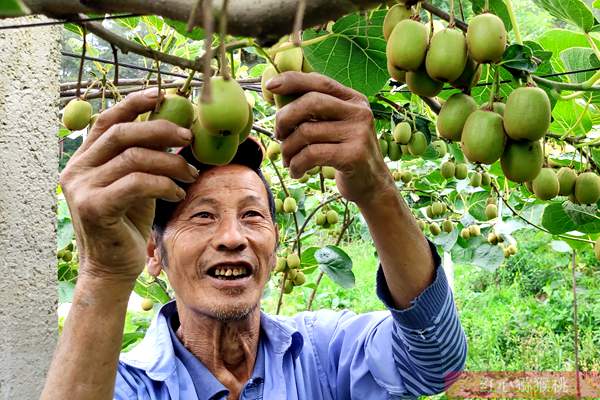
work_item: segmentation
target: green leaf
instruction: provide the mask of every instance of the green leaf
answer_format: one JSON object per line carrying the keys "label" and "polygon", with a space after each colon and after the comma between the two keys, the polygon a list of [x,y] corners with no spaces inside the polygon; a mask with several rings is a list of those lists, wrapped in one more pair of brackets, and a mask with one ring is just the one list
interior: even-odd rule
{"label": "green leaf", "polygon": [[178,33],[184,36],[194,40],[203,40],[205,36],[205,32],[202,28],[196,27],[190,32],[187,31],[187,23],[182,22],[180,21],[167,18],[164,18],[165,22],[170,26]]}
{"label": "green leaf", "polygon": [[595,0],[592,5],[595,8],[600,8],[600,0]]}
{"label": "green leaf", "polygon": [[589,32],[596,23],[596,21],[592,12],[584,2],[580,0],[534,0],[535,4],[549,12],[553,16],[559,19],[569,22],[583,30],[585,32]]}
{"label": "green leaf", "polygon": [[319,247],[312,246],[302,251],[301,258],[301,264],[305,267],[312,266],[318,264],[316,257],[315,259],[315,254],[319,249]]}
{"label": "green leaf", "polygon": [[513,44],[507,48],[503,56],[503,60],[501,61],[501,65],[509,70],[513,75],[518,74],[520,75],[520,71],[532,73],[536,71],[538,64],[533,59],[533,50],[528,46],[517,44]]}
{"label": "green leaf", "polygon": [[[304,54],[315,70],[328,76],[366,95],[375,95],[389,80],[386,63],[386,44],[382,32],[383,20],[386,13],[383,9],[370,13],[368,19],[359,13],[350,14],[339,19],[332,27],[332,34],[322,41],[304,48]],[[309,40],[323,35],[313,29],[304,32],[303,40]]]}
{"label": "green leaf", "polygon": [[63,281],[58,281],[58,290],[59,304],[69,303],[72,302],[75,285],[75,282]]}
{"label": "green leaf", "polygon": [[542,226],[548,230],[551,234],[560,234],[571,231],[576,230],[577,226],[565,211],[561,202],[554,202],[545,208],[542,220]]}
{"label": "green leaf", "polygon": [[72,223],[70,219],[60,219],[57,223],[57,251],[64,248],[73,240],[74,231]]}
{"label": "green leaf", "polygon": [[436,245],[441,247],[446,252],[450,252],[456,243],[458,238],[458,229],[454,228],[450,233],[443,232],[437,236],[433,237],[432,242]]}
{"label": "green leaf", "polygon": [[[558,134],[562,134],[568,131],[576,135],[580,136],[584,135],[591,130],[593,126],[590,115],[589,109],[586,111],[584,106],[574,101],[558,101],[555,106],[552,113],[553,120],[550,127],[550,131]],[[580,119],[581,114],[584,113],[583,117]]]}
{"label": "green leaf", "polygon": [[504,259],[504,252],[499,246],[491,245],[487,243],[483,243],[478,247],[474,250],[473,257],[470,263],[477,266],[489,271],[495,271],[503,263]]}
{"label": "green leaf", "polygon": [[314,255],[319,264],[319,268],[324,272],[335,282],[344,288],[351,288],[355,286],[355,277],[352,271],[352,259],[340,248],[333,245],[328,245],[316,251]]}
{"label": "green leaf", "polygon": [[570,245],[566,242],[561,240],[553,240],[550,244],[553,250],[558,252],[567,253],[571,253],[572,249]]}
{"label": "green leaf", "polygon": [[141,276],[136,279],[136,282],[134,288],[135,292],[142,297],[151,299],[162,304],[168,303],[171,299],[166,289],[166,285],[158,279],[154,279],[154,281],[150,282],[147,281]]}
{"label": "green leaf", "polygon": [[[560,53],[560,57],[567,70],[572,71],[594,68],[600,67],[600,62],[590,47],[575,47],[564,50]],[[575,74],[570,74],[569,79],[571,82],[580,83],[589,79],[594,74],[593,70],[588,72],[582,72]]]}
{"label": "green leaf", "polygon": [[26,15],[30,13],[29,8],[20,0],[3,0],[0,4],[0,17],[18,17]]}

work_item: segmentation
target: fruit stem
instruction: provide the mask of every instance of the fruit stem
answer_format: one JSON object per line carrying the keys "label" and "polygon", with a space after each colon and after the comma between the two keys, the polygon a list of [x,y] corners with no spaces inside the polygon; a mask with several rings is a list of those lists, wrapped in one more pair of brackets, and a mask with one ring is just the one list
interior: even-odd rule
{"label": "fruit stem", "polygon": [[278,74],[281,73],[281,72],[277,66],[274,62],[272,55],[271,55],[266,51],[257,43],[254,41],[251,42],[252,46],[262,55],[269,61],[270,65],[272,65]]}
{"label": "fruit stem", "polygon": [[298,0],[297,10],[296,11],[293,29],[292,37],[292,41],[293,45],[298,47],[301,46],[301,33],[303,21],[306,5],[306,0]]}
{"label": "fruit stem", "polygon": [[179,91],[177,92],[186,97],[188,96],[188,93],[190,89],[191,83],[195,74],[196,70],[191,70],[182,88],[178,90]]}
{"label": "fruit stem", "polygon": [[212,72],[211,66],[212,52],[212,38],[214,30],[214,24],[212,12],[212,0],[203,0],[202,4],[203,10],[203,27],[205,32],[204,47],[205,52],[204,54],[203,77],[203,86],[200,101],[203,103],[207,103],[211,102],[211,87],[210,80]]}
{"label": "fruit stem", "polygon": [[228,66],[228,61],[225,48],[225,40],[227,33],[227,14],[228,0],[223,0],[221,12],[220,11],[219,25],[220,33],[219,31],[220,40],[219,49],[220,71],[222,77],[226,81],[230,79],[229,67]]}
{"label": "fruit stem", "polygon": [[515,37],[515,41],[516,43],[521,45],[523,44],[516,16],[513,9],[512,2],[511,0],[505,0],[505,2],[509,15]]}
{"label": "fruit stem", "polygon": [[489,2],[489,0],[485,0],[484,5],[483,13],[486,13],[490,11]]}
{"label": "fruit stem", "polygon": [[321,42],[335,35],[335,33],[331,32],[311,39],[305,40],[300,42],[299,46],[293,43],[289,43],[278,47],[269,51],[268,53],[270,57],[269,58],[273,57],[276,54],[280,52],[292,49],[295,47],[305,47],[313,45]]}
{"label": "fruit stem", "polygon": [[494,71],[494,79],[492,88],[489,99],[488,106],[489,111],[493,111],[493,104],[499,88],[499,66],[495,66]]}
{"label": "fruit stem", "polygon": [[82,45],[82,49],[79,69],[75,96],[79,99],[81,95],[81,82],[82,78],[86,52],[87,44],[86,40],[87,32],[85,25],[80,25],[83,41]]}
{"label": "fruit stem", "polygon": [[[450,16],[448,28],[453,28],[455,25],[455,19],[454,4],[454,0],[450,0]],[[433,28],[431,31],[433,37]]]}

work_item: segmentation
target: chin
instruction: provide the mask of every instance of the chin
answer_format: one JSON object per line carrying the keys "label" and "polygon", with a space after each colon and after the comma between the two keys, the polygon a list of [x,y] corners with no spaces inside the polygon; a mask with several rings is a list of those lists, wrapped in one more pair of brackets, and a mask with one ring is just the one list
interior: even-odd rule
{"label": "chin", "polygon": [[241,321],[249,318],[252,313],[259,308],[259,303],[243,302],[238,301],[235,305],[235,298],[234,301],[226,302],[232,304],[216,304],[208,310],[210,317],[222,322],[230,322]]}

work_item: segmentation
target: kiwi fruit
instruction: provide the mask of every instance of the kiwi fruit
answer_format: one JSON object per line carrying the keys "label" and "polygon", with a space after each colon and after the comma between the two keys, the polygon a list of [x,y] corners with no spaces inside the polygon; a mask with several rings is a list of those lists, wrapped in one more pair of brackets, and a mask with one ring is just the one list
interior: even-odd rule
{"label": "kiwi fruit", "polygon": [[406,71],[404,71],[396,67],[388,60],[387,62],[387,66],[388,72],[391,78],[400,83],[404,83],[406,79]]}
{"label": "kiwi fruit", "polygon": [[380,137],[378,140],[379,142],[379,147],[383,158],[385,158],[387,155],[388,157],[388,143],[385,139]]}
{"label": "kiwi fruit", "polygon": [[470,236],[475,237],[473,236],[478,236],[481,234],[480,227],[477,225],[472,225],[468,227],[470,235]]}
{"label": "kiwi fruit", "polygon": [[211,77],[211,102],[201,102],[199,105],[199,112],[198,117],[201,123],[211,134],[224,136],[231,135],[238,135],[248,123],[248,114],[249,110],[247,101],[243,90],[237,81],[233,79],[226,80],[222,77]]}
{"label": "kiwi fruit", "polygon": [[328,210],[326,214],[326,220],[329,225],[333,225],[337,224],[339,220],[339,216],[337,212],[334,210]]}
{"label": "kiwi fruit", "polygon": [[406,7],[404,4],[396,4],[389,9],[384,19],[383,26],[383,34],[386,41],[388,40],[393,30],[398,23],[411,17],[413,13],[411,9]]}
{"label": "kiwi fruit", "polygon": [[549,168],[542,168],[540,172],[532,182],[533,191],[537,198],[541,200],[549,200],[557,196],[559,192],[560,188],[559,182],[556,174],[553,169]]}
{"label": "kiwi fruit", "polygon": [[461,238],[467,240],[471,237],[470,230],[467,228],[463,228],[460,233]]}
{"label": "kiwi fruit", "polygon": [[485,209],[485,214],[487,219],[489,220],[497,218],[498,214],[498,210],[496,204],[488,204]]}
{"label": "kiwi fruit", "polygon": [[304,173],[302,177],[301,177],[296,180],[300,183],[304,183],[308,182],[309,178],[309,175],[306,173]]}
{"label": "kiwi fruit", "polygon": [[418,226],[421,231],[425,231],[427,227],[427,223],[426,222],[422,220],[418,220],[417,223]]}
{"label": "kiwi fruit", "polygon": [[491,176],[486,172],[485,172],[481,174],[482,178],[481,186],[489,186],[491,183]]}
{"label": "kiwi fruit", "polygon": [[[287,50],[281,51],[276,53],[273,61],[277,68],[280,72],[293,71],[298,72],[302,70],[304,59],[303,52],[301,47],[294,47]],[[283,44],[285,45],[290,44],[290,42]]]}
{"label": "kiwi fruit", "polygon": [[[185,128],[190,128],[194,122],[195,114],[194,107],[190,100],[185,97],[174,94],[166,94],[163,99],[157,112],[151,112],[148,118],[149,121],[163,119],[167,120]],[[247,103],[244,96],[244,106],[247,114]],[[246,120],[243,122],[247,122],[248,118],[246,114]]]}
{"label": "kiwi fruit", "polygon": [[466,178],[468,174],[468,169],[467,164],[463,163],[460,163],[455,165],[455,178],[461,180]]}
{"label": "kiwi fruit", "polygon": [[445,161],[441,166],[441,174],[445,179],[449,179],[455,176],[455,172],[456,167],[453,161]]}
{"label": "kiwi fruit", "polygon": [[545,91],[536,87],[522,87],[515,90],[509,95],[504,112],[504,127],[507,134],[512,140],[527,140],[532,141],[540,139],[545,135],[550,125],[551,119],[551,103]]}
{"label": "kiwi fruit", "polygon": [[498,160],[503,154],[506,142],[506,136],[503,127],[501,116],[493,112],[480,110],[475,110],[467,119],[462,134],[461,140],[463,152],[469,161],[487,164],[491,164]]}
{"label": "kiwi fruit", "polygon": [[393,29],[387,41],[386,52],[389,61],[396,67],[402,70],[409,71],[416,71],[424,62],[427,50],[428,42],[428,36],[427,29],[423,24],[411,19],[406,19],[397,23]]}
{"label": "kiwi fruit", "polygon": [[154,303],[152,299],[148,298],[143,298],[141,302],[141,306],[142,310],[147,311],[149,311],[153,309]]}
{"label": "kiwi fruit", "polygon": [[192,152],[195,158],[203,164],[212,165],[224,165],[230,163],[234,157],[237,151],[239,143],[239,135],[220,136],[214,135],[207,131],[202,125],[199,119],[195,119],[191,129],[193,134],[194,139],[192,145]]}
{"label": "kiwi fruit", "polygon": [[392,174],[393,179],[397,182],[401,180],[401,172],[399,171],[393,171]]}
{"label": "kiwi fruit", "polygon": [[388,158],[392,161],[399,161],[402,156],[402,151],[400,145],[393,141],[389,141],[391,142],[388,142]]}
{"label": "kiwi fruit", "polygon": [[283,211],[283,200],[279,199],[281,198],[277,198],[274,200],[275,208],[276,212],[279,213]]}
{"label": "kiwi fruit", "polygon": [[401,179],[403,183],[408,184],[412,179],[412,173],[409,171],[403,171],[400,176],[400,180]]}
{"label": "kiwi fruit", "polygon": [[594,253],[597,260],[600,260],[600,238],[598,238],[595,243],[594,246]]}
{"label": "kiwi fruit", "polygon": [[284,288],[283,290],[285,294],[291,294],[294,288],[293,281],[289,280],[287,280],[284,285],[283,288]]}
{"label": "kiwi fruit", "polygon": [[454,224],[453,222],[449,220],[445,220],[442,224],[442,228],[444,232],[449,233],[451,233],[452,232],[454,228]]}
{"label": "kiwi fruit", "polygon": [[443,203],[439,202],[440,201],[436,201],[432,203],[431,208],[431,209],[433,216],[438,216],[443,214],[444,212],[444,210]]}
{"label": "kiwi fruit", "polygon": [[470,185],[473,187],[480,187],[482,182],[482,179],[481,174],[477,173],[479,172],[474,172],[471,176],[470,181]]}
{"label": "kiwi fruit", "polygon": [[493,232],[490,232],[488,235],[487,240],[490,244],[494,245],[498,244],[498,239],[497,235]]}
{"label": "kiwi fruit", "polygon": [[91,104],[84,100],[80,99],[72,99],[66,106],[64,110],[62,120],[63,124],[68,130],[75,131],[84,129],[90,122],[92,114],[92,108]]}
{"label": "kiwi fruit", "polygon": [[248,114],[248,119],[247,123],[244,128],[240,131],[239,136],[239,142],[240,144],[246,140],[250,134],[252,130],[252,128],[254,121],[254,116],[252,108],[250,104],[248,104],[249,111]]}
{"label": "kiwi fruit", "polygon": [[262,93],[264,100],[273,105],[275,104],[274,99],[273,93],[269,91],[266,87],[267,82],[278,74],[276,70],[273,65],[268,65],[263,72],[261,79],[261,85]]}
{"label": "kiwi fruit", "polygon": [[515,255],[517,252],[517,248],[514,244],[510,244],[512,245],[507,246],[506,250],[510,256]]}
{"label": "kiwi fruit", "polygon": [[426,136],[420,131],[414,132],[408,145],[408,149],[411,155],[415,156],[423,154],[427,148],[427,144],[428,145]]}
{"label": "kiwi fruit", "polygon": [[508,141],[504,152],[501,158],[501,166],[505,176],[513,182],[522,183],[533,180],[541,170],[543,163],[543,155],[541,143],[538,141],[526,141],[522,142],[514,141]]}
{"label": "kiwi fruit", "polygon": [[500,61],[504,53],[507,41],[507,33],[503,22],[498,16],[488,13],[484,13],[473,18],[469,24],[466,37],[469,53],[474,60],[479,63],[494,63]]}
{"label": "kiwi fruit", "polygon": [[576,199],[578,203],[583,204],[593,204],[597,202],[600,198],[600,179],[595,173],[591,172],[586,172],[579,175],[576,180],[574,190],[574,194]]}
{"label": "kiwi fruit", "polygon": [[408,122],[399,122],[394,128],[392,135],[396,143],[404,145],[408,144],[411,138],[412,134],[412,128]]}
{"label": "kiwi fruit", "polygon": [[316,224],[321,226],[322,224],[323,226],[326,221],[326,214],[322,213],[318,213],[315,218],[315,222]]}
{"label": "kiwi fruit", "polygon": [[296,269],[300,267],[301,263],[299,256],[295,253],[290,253],[286,258],[286,262],[287,266],[291,269]]}
{"label": "kiwi fruit", "polygon": [[440,135],[445,138],[452,141],[460,141],[465,123],[470,114],[474,112],[477,108],[477,104],[472,97],[461,93],[456,93],[449,97],[447,101],[443,105],[437,119],[437,129]]}
{"label": "kiwi fruit", "polygon": [[427,217],[431,219],[435,218],[436,215],[433,212],[432,206],[427,206],[425,212],[426,210],[426,213]]}
{"label": "kiwi fruit", "polygon": [[300,97],[299,95],[282,95],[274,94],[273,96],[275,105],[278,109],[282,108]]}
{"label": "kiwi fruit", "polygon": [[430,77],[427,73],[423,67],[415,71],[410,71],[406,73],[406,83],[410,91],[415,94],[420,96],[427,97],[434,97],[439,94],[443,87],[443,83],[435,80]]}
{"label": "kiwi fruit", "polygon": [[286,213],[295,213],[297,210],[297,205],[296,200],[292,197],[287,197],[284,199],[283,206],[283,211]]}
{"label": "kiwi fruit", "polygon": [[277,257],[276,263],[274,271],[276,273],[282,273],[286,271],[287,267],[286,258],[282,257]]}
{"label": "kiwi fruit", "polygon": [[268,145],[266,151],[267,159],[268,157],[271,161],[275,161],[278,159],[281,152],[281,147],[279,143],[275,141],[271,141]]}
{"label": "kiwi fruit", "polygon": [[315,166],[307,171],[308,175],[312,176],[317,174],[321,171],[321,167],[319,166]]}
{"label": "kiwi fruit", "polygon": [[321,168],[321,172],[324,178],[327,179],[335,179],[336,172],[335,168],[328,166],[324,166],[322,167]]}
{"label": "kiwi fruit", "polygon": [[440,158],[444,157],[447,153],[448,151],[446,143],[442,140],[436,140],[431,143],[431,146],[435,151],[438,157]]}
{"label": "kiwi fruit", "polygon": [[73,254],[71,250],[65,250],[62,256],[62,259],[67,262],[70,262],[73,258]]}
{"label": "kiwi fruit", "polygon": [[446,28],[434,34],[431,40],[427,53],[425,63],[427,74],[435,80],[443,82],[449,82],[457,80],[464,70],[467,60],[467,46],[465,36],[460,30],[453,28]]}
{"label": "kiwi fruit", "polygon": [[434,222],[430,224],[429,229],[432,235],[435,236],[439,235],[441,233],[441,229],[438,223],[436,222]]}
{"label": "kiwi fruit", "polygon": [[576,173],[572,169],[568,167],[563,167],[558,170],[557,176],[559,183],[560,188],[558,193],[563,196],[567,196],[573,193],[575,184],[577,177]]}
{"label": "kiwi fruit", "polygon": [[302,271],[298,271],[296,275],[293,280],[293,284],[296,286],[300,286],[304,284],[306,281],[306,279],[304,274]]}
{"label": "kiwi fruit", "polygon": [[471,91],[472,87],[478,83],[481,76],[481,64],[475,62],[468,54],[466,63],[464,69],[461,75],[454,81],[450,83],[453,87],[461,90],[467,93]]}
{"label": "kiwi fruit", "polygon": [[493,102],[492,109],[490,110],[489,108],[489,104],[485,103],[479,108],[483,110],[493,111],[494,112],[502,116],[504,116],[505,107],[506,105],[504,103],[500,102]]}

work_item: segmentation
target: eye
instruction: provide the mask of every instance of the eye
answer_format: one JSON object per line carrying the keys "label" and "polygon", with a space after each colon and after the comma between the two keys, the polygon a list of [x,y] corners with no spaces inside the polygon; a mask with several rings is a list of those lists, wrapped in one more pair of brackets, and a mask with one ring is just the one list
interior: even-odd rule
{"label": "eye", "polygon": [[245,212],[244,212],[243,216],[246,217],[262,217],[262,214],[259,212],[255,210],[249,210]]}
{"label": "eye", "polygon": [[209,212],[205,211],[201,211],[193,215],[193,218],[208,219],[212,218],[214,216]]}

